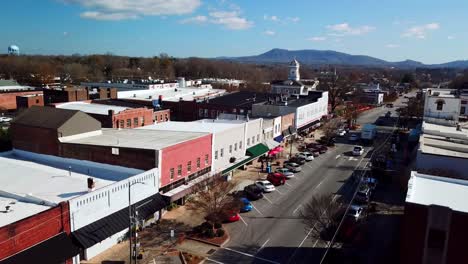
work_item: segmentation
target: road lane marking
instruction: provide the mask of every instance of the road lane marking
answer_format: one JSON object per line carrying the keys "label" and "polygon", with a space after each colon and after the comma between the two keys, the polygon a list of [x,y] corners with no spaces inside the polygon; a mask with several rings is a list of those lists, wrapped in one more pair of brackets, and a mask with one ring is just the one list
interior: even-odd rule
{"label": "road lane marking", "polygon": [[254,209],[261,215],[264,215],[252,204],[251,204]]}
{"label": "road lane marking", "polygon": [[285,193],[280,192],[277,187],[276,190],[276,191],[282,195]]}
{"label": "road lane marking", "polygon": [[225,263],[221,262],[208,258],[205,258],[208,260],[215,263],[219,264],[223,264]]}
{"label": "road lane marking", "polygon": [[285,184],[290,187],[292,187],[292,185],[290,185],[290,184],[286,182]]}
{"label": "road lane marking", "polygon": [[271,238],[267,239],[257,251],[257,253],[261,251],[269,241],[270,239]]}
{"label": "road lane marking", "polygon": [[244,220],[242,216],[239,215],[240,218],[245,225],[245,226],[249,226],[248,225],[245,220]]}
{"label": "road lane marking", "polygon": [[337,159],[341,157],[341,154],[340,154],[336,156],[335,159]]}
{"label": "road lane marking", "polygon": [[229,248],[223,248],[226,250],[240,254],[246,256],[257,259],[270,263],[275,264],[281,264],[281,263],[266,259],[261,257],[255,256],[254,255],[239,251]]}
{"label": "road lane marking", "polygon": [[264,194],[264,198],[271,204],[273,204],[271,200],[265,195]]}
{"label": "road lane marking", "polygon": [[302,207],[302,204],[300,204],[293,212],[293,214],[294,216],[297,211],[298,210]]}

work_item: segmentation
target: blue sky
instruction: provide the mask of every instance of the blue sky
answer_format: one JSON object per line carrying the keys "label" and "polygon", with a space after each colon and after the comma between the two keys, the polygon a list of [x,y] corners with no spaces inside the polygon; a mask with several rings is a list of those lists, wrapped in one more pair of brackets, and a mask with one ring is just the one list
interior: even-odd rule
{"label": "blue sky", "polygon": [[355,54],[364,54],[392,61],[411,59],[429,63],[437,63],[468,58],[468,1],[458,0],[437,1],[433,0],[394,0],[390,1],[362,0],[319,1],[311,0],[122,0],[17,0],[8,2],[7,10],[3,10],[0,22],[3,26],[0,42],[0,47],[17,44],[24,54],[92,54],[109,52],[120,55],[141,56],[153,56],[163,52],[176,57],[198,56],[203,57],[255,55],[274,48],[335,50]]}

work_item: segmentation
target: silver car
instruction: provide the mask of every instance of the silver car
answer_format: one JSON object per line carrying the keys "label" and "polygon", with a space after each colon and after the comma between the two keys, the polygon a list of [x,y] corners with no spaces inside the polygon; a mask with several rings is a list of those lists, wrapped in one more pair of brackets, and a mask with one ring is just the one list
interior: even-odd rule
{"label": "silver car", "polygon": [[276,172],[283,174],[286,178],[293,178],[295,176],[293,172],[286,168],[278,168],[277,167]]}
{"label": "silver car", "polygon": [[293,172],[300,172],[302,169],[299,164],[292,162],[288,163],[287,163],[283,166]]}

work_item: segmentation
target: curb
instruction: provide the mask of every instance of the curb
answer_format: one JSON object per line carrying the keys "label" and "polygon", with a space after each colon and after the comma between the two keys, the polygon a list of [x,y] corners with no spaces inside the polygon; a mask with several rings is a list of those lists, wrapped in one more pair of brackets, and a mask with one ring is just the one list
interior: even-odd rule
{"label": "curb", "polygon": [[203,243],[217,247],[222,247],[230,241],[230,236],[228,232],[224,229],[226,233],[227,237],[227,238],[222,244],[218,244],[214,243],[204,240],[188,236],[188,237],[185,238],[188,239],[199,242]]}

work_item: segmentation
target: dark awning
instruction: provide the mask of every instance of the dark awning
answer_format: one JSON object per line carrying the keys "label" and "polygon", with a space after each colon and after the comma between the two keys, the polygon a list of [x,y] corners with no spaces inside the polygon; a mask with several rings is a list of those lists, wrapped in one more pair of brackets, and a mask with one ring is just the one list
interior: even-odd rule
{"label": "dark awning", "polygon": [[248,158],[236,163],[233,165],[227,168],[222,171],[222,174],[225,174],[246,164],[255,159],[257,157],[250,157]]}
{"label": "dark awning", "polygon": [[[124,208],[117,212],[107,216],[77,230],[72,232],[72,236],[77,244],[84,248],[88,248],[125,229],[129,227],[129,218],[128,207]],[[159,193],[132,205],[137,209],[139,219],[146,219],[156,212],[166,207],[168,204]]]}
{"label": "dark awning", "polygon": [[64,263],[68,259],[79,254],[79,248],[75,246],[72,242],[71,238],[64,232],[63,232],[51,238],[33,246],[10,257],[1,261],[0,263],[5,264],[32,263],[44,263],[57,264]]}
{"label": "dark awning", "polygon": [[274,140],[280,143],[283,141],[284,137],[283,135],[278,135],[280,136],[275,137]]}
{"label": "dark awning", "polygon": [[265,145],[261,143],[260,143],[256,145],[247,149],[246,151],[247,155],[254,157],[257,157],[264,154],[265,153],[269,151],[269,148]]}
{"label": "dark awning", "polygon": [[315,126],[320,123],[320,120],[316,120],[312,122],[308,124],[307,124],[304,126],[299,128],[300,131],[303,131],[314,126]]}

